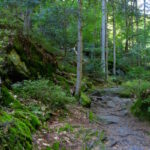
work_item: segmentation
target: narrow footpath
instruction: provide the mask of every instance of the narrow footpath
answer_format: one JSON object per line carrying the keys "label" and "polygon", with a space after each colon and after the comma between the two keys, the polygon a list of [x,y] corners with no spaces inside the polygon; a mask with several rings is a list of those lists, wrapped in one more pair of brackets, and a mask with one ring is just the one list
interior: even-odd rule
{"label": "narrow footpath", "polygon": [[106,150],[150,150],[150,123],[143,121],[142,121],[135,117],[130,113],[130,107],[132,104],[133,100],[131,99],[124,98],[120,98],[118,93],[119,93],[120,88],[109,88],[104,90],[103,92],[97,91],[95,91],[91,96],[93,102],[92,103],[92,111],[97,114],[96,115],[101,123],[106,134],[106,143],[105,141],[106,146]]}

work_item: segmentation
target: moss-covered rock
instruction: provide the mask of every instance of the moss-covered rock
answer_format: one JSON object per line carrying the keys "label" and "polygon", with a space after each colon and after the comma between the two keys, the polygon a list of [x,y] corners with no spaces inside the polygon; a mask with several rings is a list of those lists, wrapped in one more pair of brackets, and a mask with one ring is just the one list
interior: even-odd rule
{"label": "moss-covered rock", "polygon": [[20,110],[16,110],[15,112],[14,110],[13,116],[21,120],[29,127],[31,131],[35,131],[35,129],[36,129],[40,126],[40,122],[38,118],[31,112],[27,111],[23,110],[25,111]]}
{"label": "moss-covered rock", "polygon": [[53,77],[53,73],[55,73],[58,67],[56,58],[54,54],[48,49],[48,50],[43,47],[43,46],[36,43],[31,39],[19,34],[13,39],[12,44],[8,46],[1,51],[0,62],[0,72],[2,80],[5,85],[10,86],[10,84],[20,81],[30,79],[34,79],[40,77]]}
{"label": "moss-covered rock", "polygon": [[13,64],[15,66],[17,71],[23,75],[27,77],[28,77],[30,73],[29,72],[29,71],[26,66],[24,62],[21,61],[20,57],[15,50],[13,50],[9,53],[8,57],[9,59]]}
{"label": "moss-covered rock", "polygon": [[33,132],[40,126],[40,122],[36,115],[35,115],[31,112],[29,110],[25,105],[21,104],[19,100],[15,99],[11,93],[10,93],[6,87],[3,87],[2,90],[2,95],[1,104],[6,107],[5,108],[3,111],[1,108],[0,113],[0,149],[12,149],[16,150],[25,149],[29,150],[32,149],[32,132]]}
{"label": "moss-covered rock", "polygon": [[81,95],[80,102],[82,106],[86,107],[90,107],[91,103],[91,101],[89,97],[84,93],[81,93]]}
{"label": "moss-covered rock", "polygon": [[28,150],[32,149],[32,138],[30,129],[24,122],[19,119],[14,117],[10,114],[7,113],[3,111],[0,111],[0,149],[13,149],[17,150],[22,149],[28,149]]}
{"label": "moss-covered rock", "polygon": [[30,39],[28,39],[22,36],[23,37],[17,37],[14,41],[14,45],[13,45],[16,51],[19,55],[22,61],[25,62],[25,63],[27,67],[30,72],[30,79],[31,77],[33,78],[41,76],[48,77],[52,77],[53,73],[55,73],[57,68],[57,63],[54,55],[47,50],[42,47],[42,45],[34,44],[34,42]]}

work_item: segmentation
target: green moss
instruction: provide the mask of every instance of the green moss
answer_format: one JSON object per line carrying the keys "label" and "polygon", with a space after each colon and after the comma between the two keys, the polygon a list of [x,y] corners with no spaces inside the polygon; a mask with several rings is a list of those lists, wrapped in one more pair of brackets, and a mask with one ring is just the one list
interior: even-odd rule
{"label": "green moss", "polygon": [[2,95],[1,104],[4,105],[9,106],[7,105],[11,105],[9,104],[15,101],[15,100],[12,95],[11,95],[6,87],[2,87],[2,91],[1,89]]}
{"label": "green moss", "polygon": [[14,116],[19,119],[23,121],[32,131],[36,131],[35,130],[38,126],[39,128],[40,122],[36,116],[30,112],[29,111],[27,112],[19,110],[18,110],[14,112]]}
{"label": "green moss", "polygon": [[91,101],[89,97],[84,93],[81,93],[81,95],[80,102],[82,106],[86,107],[90,107],[91,103]]}
{"label": "green moss", "polygon": [[7,148],[19,150],[22,149],[28,149],[28,150],[32,149],[32,137],[31,133],[40,125],[40,122],[36,116],[30,112],[23,112],[26,110],[20,111],[22,110],[17,110],[10,114],[6,113],[8,112],[0,111],[0,145],[2,145],[2,148],[7,149]]}
{"label": "green moss", "polygon": [[13,103],[10,104],[11,108],[16,109],[25,109],[25,106],[24,105],[20,103],[20,101],[15,99]]}
{"label": "green moss", "polygon": [[0,124],[1,122],[0,131],[0,148],[3,149],[10,149],[14,150],[27,149],[29,150],[32,149],[32,138],[30,130],[28,126],[22,121],[17,118],[13,117],[12,115],[7,113],[3,111],[0,111]]}
{"label": "green moss", "polygon": [[35,129],[39,127],[40,126],[40,122],[38,118],[33,114],[30,113],[30,120],[29,118],[30,122]]}
{"label": "green moss", "polygon": [[40,123],[39,119],[31,112],[29,111],[27,107],[20,103],[19,100],[15,99],[10,93],[6,87],[3,87],[2,90],[2,99],[1,101],[4,106],[5,104],[5,107],[9,107],[9,113],[5,111],[1,110],[0,111],[0,149],[9,149],[16,150],[25,149],[29,150],[32,149],[32,138],[31,133],[34,132],[37,127],[39,127]]}
{"label": "green moss", "polygon": [[18,101],[20,100],[17,100],[11,95],[9,91],[6,87],[2,87],[2,91],[1,89],[2,95],[1,104],[5,106],[7,106],[17,109],[22,109],[23,107],[23,105]]}
{"label": "green moss", "polygon": [[3,123],[12,121],[12,115],[11,117],[8,113],[1,111],[0,112],[0,123]]}

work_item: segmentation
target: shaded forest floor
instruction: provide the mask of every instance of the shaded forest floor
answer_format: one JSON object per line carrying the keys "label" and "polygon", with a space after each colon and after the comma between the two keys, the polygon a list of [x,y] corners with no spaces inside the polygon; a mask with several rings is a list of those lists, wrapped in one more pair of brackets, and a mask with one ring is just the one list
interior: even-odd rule
{"label": "shaded forest floor", "polygon": [[54,149],[70,149],[74,150],[89,149],[100,150],[98,149],[115,150],[150,150],[150,127],[148,123],[140,120],[132,116],[130,112],[130,107],[134,100],[132,99],[119,97],[120,88],[105,88],[103,91],[99,90],[90,95],[92,100],[92,105],[90,110],[76,105],[67,107],[68,111],[66,111],[64,115],[60,117],[56,115],[51,121],[48,121],[44,128],[43,128],[35,134],[33,138],[34,140],[35,149],[44,149],[50,147]]}
{"label": "shaded forest floor", "polygon": [[101,148],[104,149],[104,145],[103,143],[104,139],[105,139],[103,130],[101,129],[99,124],[91,122],[89,116],[89,110],[84,108],[80,106],[75,105],[73,106],[69,106],[67,107],[68,111],[63,115],[65,116],[58,117],[60,116],[55,116],[54,118],[47,122],[46,126],[36,133],[33,137],[34,145],[35,149],[40,149],[38,150],[45,149],[65,149],[69,150],[70,149],[74,150],[89,149],[97,149]]}

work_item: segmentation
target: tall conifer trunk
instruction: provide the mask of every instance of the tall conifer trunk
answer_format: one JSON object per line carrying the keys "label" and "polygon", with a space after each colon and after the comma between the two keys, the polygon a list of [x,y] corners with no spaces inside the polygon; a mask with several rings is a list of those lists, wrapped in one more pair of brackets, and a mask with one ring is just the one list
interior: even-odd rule
{"label": "tall conifer trunk", "polygon": [[105,53],[106,39],[106,0],[102,0],[102,31],[101,44],[102,48],[100,49],[102,49],[101,56],[101,65],[103,73],[105,73]]}
{"label": "tall conifer trunk", "polygon": [[116,75],[116,30],[115,17],[115,5],[114,0],[113,1],[113,75]]}
{"label": "tall conifer trunk", "polygon": [[82,35],[82,0],[78,0],[78,48],[77,52],[78,50],[77,55],[77,76],[76,89],[75,94],[78,96],[80,96],[81,85],[82,77],[82,59],[83,55],[82,57],[83,50]]}

